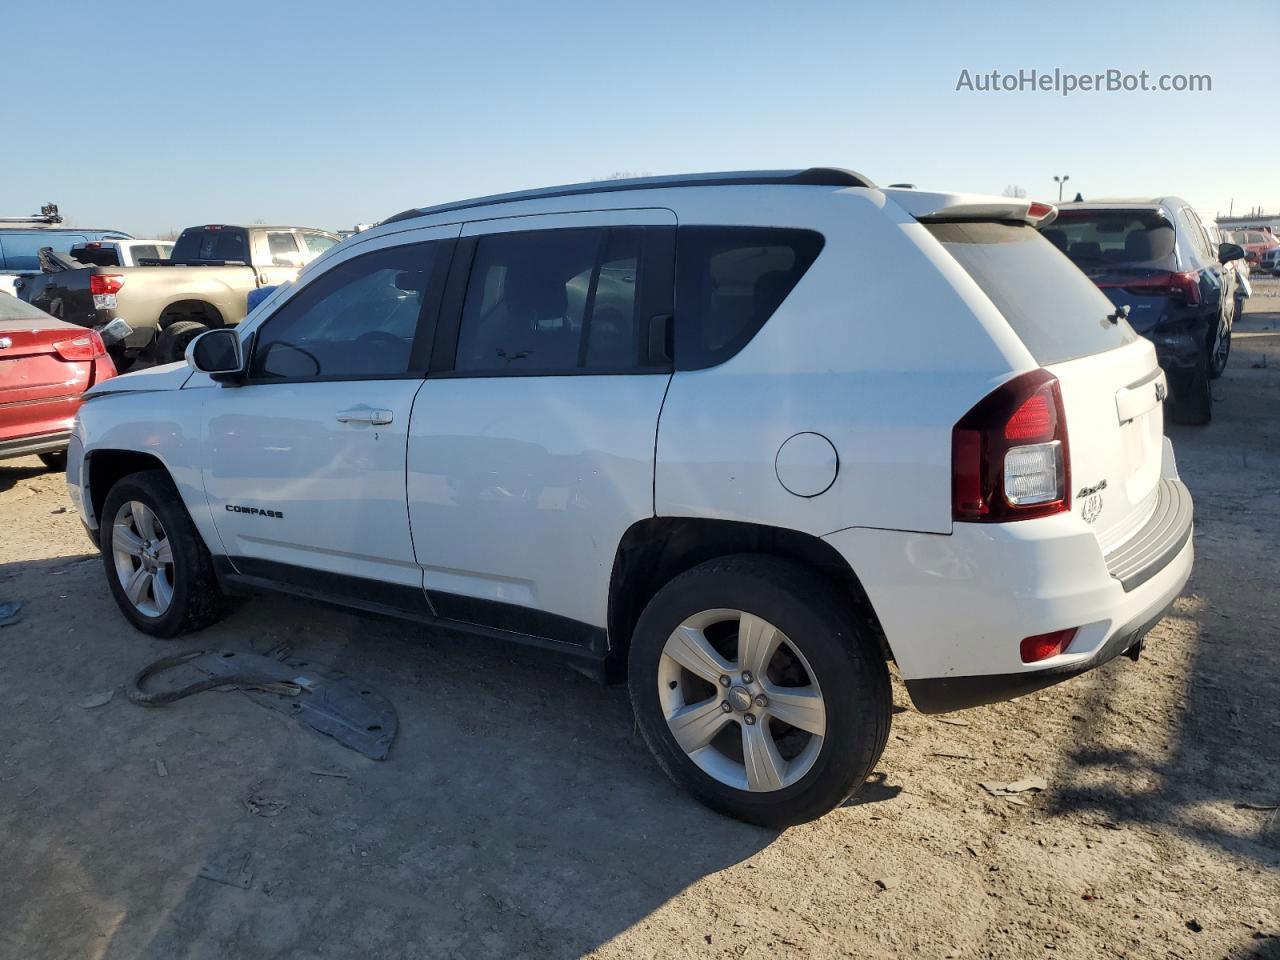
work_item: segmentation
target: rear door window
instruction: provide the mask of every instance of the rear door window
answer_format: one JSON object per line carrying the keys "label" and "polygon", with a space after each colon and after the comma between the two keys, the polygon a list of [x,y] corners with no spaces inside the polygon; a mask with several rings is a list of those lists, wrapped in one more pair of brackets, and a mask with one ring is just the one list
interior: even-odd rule
{"label": "rear door window", "polygon": [[780,228],[692,226],[678,229],[675,311],[675,365],[680,370],[703,369],[726,361],[746,345],[784,301],[822,250],[824,240],[821,234],[807,230]]}
{"label": "rear door window", "polygon": [[151,259],[160,258],[161,255],[155,245],[136,245],[131,248],[132,259],[135,264],[144,259]]}
{"label": "rear door window", "polygon": [[[653,369],[647,354],[647,320],[660,310],[670,313],[670,229],[653,227],[612,227],[510,232],[481,236],[472,263],[461,320],[454,369],[460,374],[510,375],[622,373]],[[667,268],[660,268],[665,249]]]}
{"label": "rear door window", "polygon": [[1126,322],[1112,323],[1107,318],[1115,309],[1109,299],[1046,238],[1030,225],[1012,223],[935,221],[924,224],[929,231],[968,273],[1008,321],[1038,363],[1048,365],[1111,350],[1138,339]]}

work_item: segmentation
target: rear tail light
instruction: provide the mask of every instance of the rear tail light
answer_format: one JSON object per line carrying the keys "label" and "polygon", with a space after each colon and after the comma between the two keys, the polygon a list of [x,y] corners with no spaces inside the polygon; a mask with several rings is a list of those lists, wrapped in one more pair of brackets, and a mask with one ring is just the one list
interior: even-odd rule
{"label": "rear tail light", "polygon": [[85,334],[71,339],[55,342],[53,347],[57,355],[62,359],[68,361],[84,361],[93,360],[106,354],[105,347],[98,332],[90,331]]}
{"label": "rear tail light", "polygon": [[1028,637],[1020,641],[1020,655],[1023,663],[1032,663],[1042,661],[1062,653],[1070,644],[1077,632],[1077,628],[1070,628],[1045,634]]}
{"label": "rear tail light", "polygon": [[1000,522],[1046,516],[1070,509],[1069,445],[1060,388],[1056,377],[1042,368],[1011,379],[983,399],[954,426],[952,440],[952,484],[954,521]]}
{"label": "rear tail light", "polygon": [[1097,285],[1102,289],[1120,287],[1137,296],[1147,296],[1172,295],[1179,296],[1188,304],[1200,304],[1201,298],[1198,273],[1194,271],[1158,273],[1148,277],[1134,278],[1112,283],[1102,282]]}
{"label": "rear tail light", "polygon": [[1040,227],[1043,227],[1056,218],[1057,212],[1056,208],[1051,204],[1035,201],[1028,206],[1027,219]]}
{"label": "rear tail light", "polygon": [[121,289],[124,283],[123,275],[101,274],[95,274],[90,276],[90,294],[97,295],[115,294]]}

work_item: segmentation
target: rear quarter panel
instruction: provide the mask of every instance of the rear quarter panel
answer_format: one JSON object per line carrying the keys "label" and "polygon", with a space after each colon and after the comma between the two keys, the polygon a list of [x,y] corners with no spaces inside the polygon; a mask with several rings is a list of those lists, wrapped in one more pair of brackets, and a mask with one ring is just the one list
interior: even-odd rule
{"label": "rear quarter panel", "polygon": [[[954,423],[979,399],[1013,374],[1038,366],[980,289],[918,222],[877,192],[848,189],[835,196],[791,189],[784,203],[764,204],[757,188],[749,203],[681,203],[680,223],[796,226],[819,230],[827,239],[821,255],[774,315],[738,355],[714,369],[675,373],[660,419],[654,505],[658,515],[712,517],[785,527],[817,535],[855,526],[947,533],[951,530],[950,434]],[[835,446],[840,461],[835,482],[827,491],[810,499],[790,494],[779,481],[774,462],[784,441],[798,432],[818,432]]]}
{"label": "rear quarter panel", "polygon": [[236,324],[245,317],[247,292],[257,286],[256,272],[249,266],[213,266],[193,267],[171,266],[141,266],[109,269],[102,271],[122,275],[123,284],[117,296],[116,315],[124,318],[133,328],[155,327],[167,308],[183,300],[197,300],[209,304],[218,310],[225,324]]}

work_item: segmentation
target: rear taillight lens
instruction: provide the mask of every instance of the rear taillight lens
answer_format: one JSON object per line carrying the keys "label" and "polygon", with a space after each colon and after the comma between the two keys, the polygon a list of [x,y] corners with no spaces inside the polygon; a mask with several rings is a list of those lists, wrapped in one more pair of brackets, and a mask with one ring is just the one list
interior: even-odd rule
{"label": "rear taillight lens", "polygon": [[1169,286],[1171,291],[1181,295],[1187,304],[1201,304],[1201,297],[1198,272],[1178,272],[1169,275]]}
{"label": "rear taillight lens", "polygon": [[1166,296],[1173,295],[1181,297],[1183,301],[1189,304],[1199,304],[1201,300],[1199,274],[1194,271],[1157,273],[1145,277],[1129,278],[1116,282],[1099,281],[1098,286],[1103,289],[1119,287],[1136,296]]}
{"label": "rear taillight lens", "polygon": [[91,331],[85,334],[71,339],[55,342],[53,347],[57,355],[62,359],[68,361],[88,361],[104,356],[106,352],[101,338],[97,332]]}
{"label": "rear taillight lens", "polygon": [[123,275],[95,274],[90,276],[90,294],[97,295],[115,294],[121,289],[124,283]]}
{"label": "rear taillight lens", "polygon": [[953,518],[958,521],[1001,522],[1045,516],[1070,509],[1069,446],[1060,388],[1056,377],[1042,368],[1009,380],[977,404],[953,428],[952,447]]}

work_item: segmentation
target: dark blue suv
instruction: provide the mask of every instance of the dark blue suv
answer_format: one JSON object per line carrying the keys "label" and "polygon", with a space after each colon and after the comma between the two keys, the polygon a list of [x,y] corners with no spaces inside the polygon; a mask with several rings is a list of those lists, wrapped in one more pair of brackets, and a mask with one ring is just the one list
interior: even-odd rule
{"label": "dark blue suv", "polygon": [[1135,331],[1152,341],[1170,384],[1172,418],[1183,424],[1207,424],[1212,417],[1211,380],[1221,375],[1227,364],[1233,323],[1241,310],[1245,291],[1238,289],[1235,273],[1223,265],[1244,256],[1244,249],[1233,243],[1214,244],[1200,219],[1188,203],[1174,196],[1145,200],[1120,200],[1062,204],[1057,217],[1041,229],[1046,238],[1060,248],[1118,307],[1129,306],[1128,321]]}
{"label": "dark blue suv", "polygon": [[116,230],[60,227],[14,226],[0,225],[0,273],[15,274],[31,274],[40,272],[38,253],[42,247],[51,247],[55,252],[66,253],[76,244],[95,241],[125,239],[133,239],[130,234]]}

